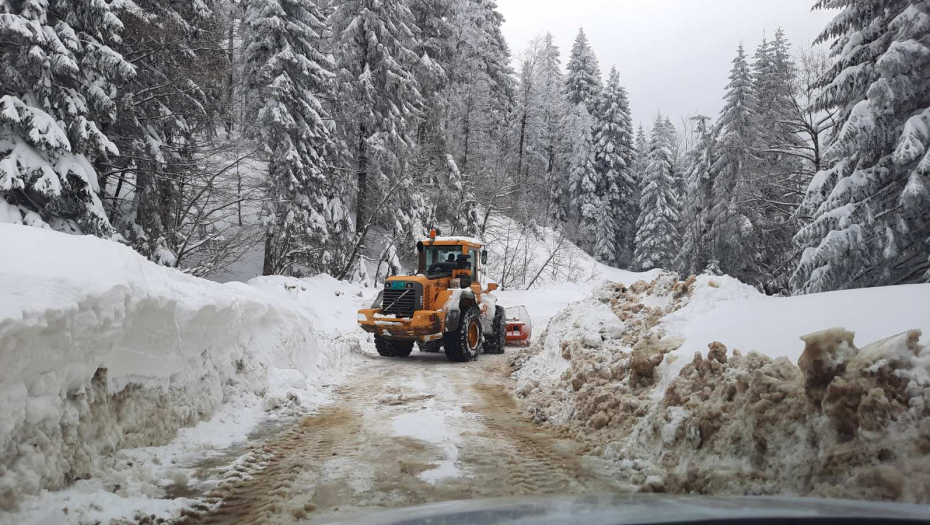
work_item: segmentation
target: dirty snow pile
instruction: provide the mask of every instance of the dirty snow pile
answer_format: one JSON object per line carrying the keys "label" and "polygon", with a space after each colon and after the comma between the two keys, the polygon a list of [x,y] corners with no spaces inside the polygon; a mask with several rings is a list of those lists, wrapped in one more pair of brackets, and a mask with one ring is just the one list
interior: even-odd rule
{"label": "dirty snow pile", "polygon": [[[114,513],[120,514],[120,498],[158,499],[168,485],[186,483],[186,473],[161,464],[167,452],[228,446],[244,437],[266,411],[293,408],[323,399],[323,386],[342,376],[354,358],[351,341],[339,338],[333,327],[335,312],[312,312],[293,299],[316,286],[318,301],[336,300],[335,290],[351,298],[352,307],[362,299],[352,285],[331,283],[324,278],[278,282],[268,277],[252,286],[241,283],[217,284],[154,265],[130,249],[113,242],[0,223],[4,256],[0,260],[0,516],[7,510],[59,512],[51,521],[106,520]],[[136,500],[129,508],[171,510],[184,504],[182,500],[147,507]],[[138,449],[168,444],[175,439],[174,448]],[[27,523],[37,515],[23,516],[14,521]],[[89,515],[75,516],[82,504]],[[46,493],[70,486],[64,493]]]}
{"label": "dirty snow pile", "polygon": [[615,462],[617,475],[643,491],[709,494],[788,494],[930,503],[930,346],[926,334],[930,334],[930,284],[848,291],[789,298],[767,297],[730,277],[703,275],[683,282],[665,272],[650,282],[606,284],[553,318],[537,346],[511,356],[517,381],[515,391],[536,421],[562,429],[567,436],[586,444],[589,451]]}

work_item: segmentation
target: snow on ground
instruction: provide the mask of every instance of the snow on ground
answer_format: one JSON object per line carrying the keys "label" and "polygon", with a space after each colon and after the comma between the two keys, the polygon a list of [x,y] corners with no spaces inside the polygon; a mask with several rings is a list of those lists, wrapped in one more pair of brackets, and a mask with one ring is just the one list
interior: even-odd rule
{"label": "snow on ground", "polygon": [[841,291],[790,297],[771,297],[760,293],[754,288],[728,276],[715,277],[703,275],[697,278],[692,295],[685,306],[663,318],[662,324],[665,331],[683,339],[683,345],[671,354],[679,359],[669,367],[668,376],[674,377],[697,351],[706,351],[710,343],[717,341],[744,352],[756,351],[773,358],[783,356],[796,363],[804,348],[801,336],[832,327],[843,327],[855,333],[857,342],[864,344],[913,329],[923,330],[922,344],[930,344],[930,285],[910,285]]}
{"label": "snow on ground", "polygon": [[296,302],[301,308],[310,314],[315,321],[315,328],[326,333],[333,338],[344,334],[365,335],[357,326],[357,309],[369,307],[380,288],[366,288],[358,284],[338,280],[328,274],[321,274],[316,276],[300,279],[278,276],[257,277],[249,280],[248,284],[269,294]]}
{"label": "snow on ground", "polygon": [[192,463],[243,439],[260,421],[303,411],[325,400],[325,386],[339,380],[355,362],[353,338],[340,336],[347,313],[368,302],[359,287],[324,277],[305,279],[261,278],[250,286],[242,283],[218,284],[154,265],[130,249],[113,242],[0,223],[4,252],[0,265],[0,431],[0,523],[104,521],[136,511],[167,517],[189,503],[183,499],[161,499],[168,490],[191,484]]}
{"label": "snow on ground", "polygon": [[547,227],[525,226],[502,214],[492,214],[485,237],[489,254],[486,270],[488,279],[501,285],[501,289],[495,293],[504,307],[525,305],[530,315],[534,328],[534,340],[546,328],[550,319],[567,306],[590,296],[595,288],[609,281],[630,285],[639,280],[652,280],[660,270],[639,273],[618,269],[601,264],[558,232]]}
{"label": "snow on ground", "polygon": [[539,288],[549,284],[574,283],[595,279],[603,267],[560,233],[549,228],[532,224],[524,225],[506,215],[494,213],[490,218],[483,238],[489,255],[485,269],[490,279],[500,284],[503,289],[516,289]]}
{"label": "snow on ground", "polygon": [[767,297],[730,277],[703,276],[680,283],[673,274],[662,274],[649,282],[612,283],[596,288],[590,296],[558,313],[532,349],[511,356],[517,381],[515,392],[538,422],[559,427],[603,457],[616,461],[619,477],[645,491],[712,494],[786,494],[930,502],[930,340],[930,284],[848,291],[787,298]]}

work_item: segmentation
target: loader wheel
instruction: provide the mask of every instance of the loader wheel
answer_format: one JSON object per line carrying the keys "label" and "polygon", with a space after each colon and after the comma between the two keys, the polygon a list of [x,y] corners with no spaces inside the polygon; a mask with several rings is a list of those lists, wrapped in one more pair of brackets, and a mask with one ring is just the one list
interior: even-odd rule
{"label": "loader wheel", "polygon": [[475,359],[481,348],[482,338],[482,329],[477,307],[469,306],[462,313],[458,327],[455,331],[444,333],[442,343],[449,360],[457,362],[466,362]]}
{"label": "loader wheel", "polygon": [[413,347],[413,341],[392,341],[376,335],[375,338],[375,343],[377,351],[381,356],[388,357],[408,357],[412,351]]}
{"label": "loader wheel", "polygon": [[418,346],[421,352],[432,353],[437,353],[440,351],[442,344],[442,339],[426,342],[417,342]]}
{"label": "loader wheel", "polygon": [[503,307],[497,307],[492,322],[492,333],[486,336],[483,349],[485,354],[503,354],[505,350],[506,327],[504,309]]}

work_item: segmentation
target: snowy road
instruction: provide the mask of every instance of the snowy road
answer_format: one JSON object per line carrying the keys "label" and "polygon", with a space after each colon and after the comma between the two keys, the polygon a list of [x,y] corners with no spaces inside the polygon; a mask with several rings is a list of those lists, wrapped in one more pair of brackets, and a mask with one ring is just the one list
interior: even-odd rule
{"label": "snowy road", "polygon": [[306,519],[316,523],[349,517],[356,513],[444,500],[529,494],[599,492],[625,490],[609,477],[602,461],[584,456],[576,443],[561,439],[527,420],[506,391],[508,372],[506,356],[480,356],[478,361],[466,364],[449,363],[443,354],[414,353],[409,359],[393,360],[371,356],[351,379],[337,390],[334,401],[316,414],[281,428],[254,445],[250,452],[234,463],[225,481],[206,496],[213,506],[187,515],[181,523],[248,523],[291,522]]}

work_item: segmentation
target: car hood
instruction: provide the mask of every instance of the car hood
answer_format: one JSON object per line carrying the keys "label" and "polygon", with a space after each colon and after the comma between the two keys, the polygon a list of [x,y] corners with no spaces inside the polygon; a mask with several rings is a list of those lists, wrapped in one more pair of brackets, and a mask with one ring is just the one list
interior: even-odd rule
{"label": "car hood", "polygon": [[764,518],[784,518],[819,517],[868,519],[872,518],[928,521],[930,506],[829,499],[782,497],[743,497],[634,495],[541,496],[455,501],[356,515],[329,522],[334,524],[381,525],[434,525],[438,523],[445,525],[505,524],[510,525],[555,525],[579,523],[586,525],[609,525],[681,523],[711,519],[748,520]]}

